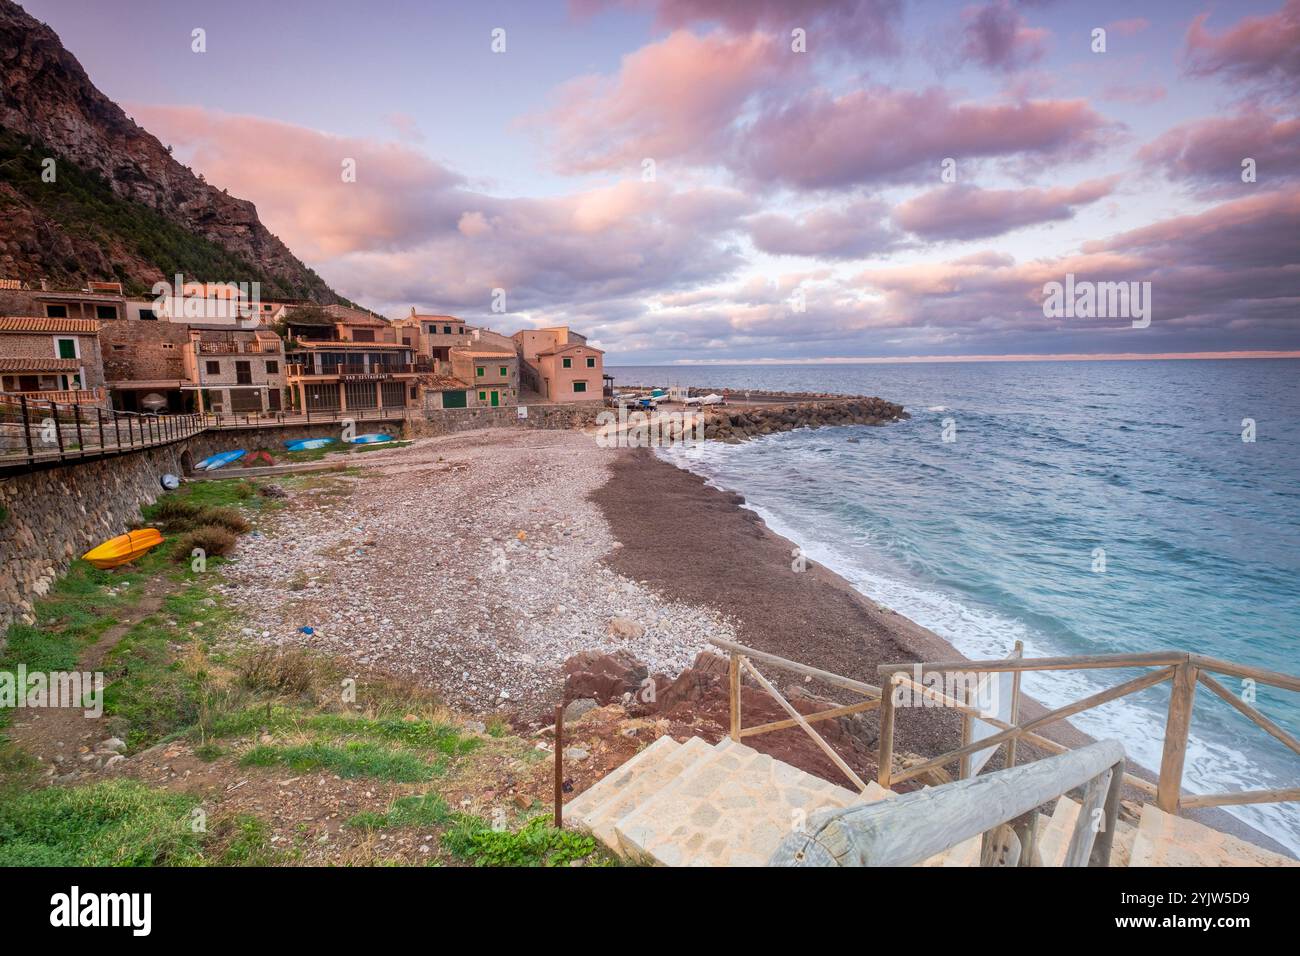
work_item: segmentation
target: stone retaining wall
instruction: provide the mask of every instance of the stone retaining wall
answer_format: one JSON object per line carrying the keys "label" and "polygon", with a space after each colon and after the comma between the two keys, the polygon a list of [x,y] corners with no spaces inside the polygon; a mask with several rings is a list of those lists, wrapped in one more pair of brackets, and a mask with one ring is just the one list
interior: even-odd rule
{"label": "stone retaining wall", "polygon": [[[597,416],[604,410],[601,403],[485,407],[476,407],[460,409],[430,409],[425,411],[422,417],[413,416],[409,422],[414,438],[437,436],[476,429],[496,427],[514,427],[552,429],[581,428],[595,425]],[[519,408],[526,408],[527,418],[519,417]]]}
{"label": "stone retaining wall", "polygon": [[0,579],[0,648],[4,643],[4,633],[14,620],[29,620],[34,600],[44,595],[75,558],[106,539],[124,533],[132,522],[139,520],[141,507],[154,502],[162,492],[160,477],[166,473],[180,474],[180,459],[186,443],[179,443],[89,462],[35,471],[0,481]]}

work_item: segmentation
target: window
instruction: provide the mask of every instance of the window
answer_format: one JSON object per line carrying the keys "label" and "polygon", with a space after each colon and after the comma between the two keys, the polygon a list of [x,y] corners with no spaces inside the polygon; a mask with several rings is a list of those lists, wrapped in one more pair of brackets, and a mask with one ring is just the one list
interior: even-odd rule
{"label": "window", "polygon": [[252,384],[251,365],[250,361],[235,361],[237,384],[243,385]]}
{"label": "window", "polygon": [[573,391],[576,393],[586,393],[586,381],[575,381],[573,384]]}
{"label": "window", "polygon": [[444,334],[451,334],[452,330],[450,326],[444,326],[443,330]]}
{"label": "window", "polygon": [[373,330],[367,330],[355,329],[352,334],[352,340],[356,342],[371,343],[375,342],[375,334]]}
{"label": "window", "polygon": [[588,357],[586,360],[586,368],[596,368],[596,361],[594,357]]}
{"label": "window", "polygon": [[139,319],[142,320],[157,321],[157,316],[153,309],[144,309],[142,308],[139,313]]}
{"label": "window", "polygon": [[216,360],[209,360],[205,362],[206,368],[206,373],[210,375],[220,375],[220,362]]}
{"label": "window", "polygon": [[567,357],[562,359],[562,368],[568,369],[572,367],[572,359]]}
{"label": "window", "polygon": [[507,366],[501,366],[499,369],[499,374],[503,377],[507,377],[509,373]]}
{"label": "window", "polygon": [[77,340],[73,338],[56,338],[55,343],[58,357],[62,359],[75,359],[79,358],[77,344]]}
{"label": "window", "polygon": [[96,305],[96,318],[100,320],[116,320],[118,317],[118,310],[116,305]]}
{"label": "window", "polygon": [[45,307],[47,317],[62,318],[68,318],[67,305],[57,305],[47,304]]}
{"label": "window", "polygon": [[487,396],[486,391],[479,391],[478,396],[480,401],[485,401]]}
{"label": "window", "polygon": [[485,377],[485,367],[476,367],[476,377]]}
{"label": "window", "polygon": [[278,374],[278,361],[272,360],[267,360],[265,364],[266,366],[266,373],[269,375],[273,375]]}

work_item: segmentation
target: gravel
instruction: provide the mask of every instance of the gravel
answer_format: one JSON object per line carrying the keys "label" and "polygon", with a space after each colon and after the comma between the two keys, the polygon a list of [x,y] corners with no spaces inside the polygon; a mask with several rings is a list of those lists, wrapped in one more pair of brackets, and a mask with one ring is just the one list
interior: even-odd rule
{"label": "gravel", "polygon": [[582,650],[627,650],[655,671],[675,674],[688,665],[709,637],[735,638],[733,625],[717,610],[676,601],[608,568],[601,560],[620,546],[598,508],[586,499],[609,479],[613,453],[577,431],[492,430],[421,440],[406,448],[365,454],[360,474],[315,476],[290,489],[290,502],[257,522],[261,538],[245,537],[226,571],[226,597],[246,616],[245,638],[268,645],[312,647],[434,687],[451,704],[475,711],[504,710],[533,721],[560,699],[563,660]]}

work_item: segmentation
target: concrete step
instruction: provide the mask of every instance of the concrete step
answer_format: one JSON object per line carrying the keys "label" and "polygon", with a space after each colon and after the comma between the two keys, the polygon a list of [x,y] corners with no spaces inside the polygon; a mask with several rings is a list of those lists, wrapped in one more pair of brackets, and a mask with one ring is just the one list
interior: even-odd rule
{"label": "concrete step", "polygon": [[669,866],[763,866],[783,839],[817,810],[881,798],[885,792],[879,787],[862,795],[823,780],[726,738],[690,763],[673,779],[616,822],[614,829],[623,851]]}
{"label": "concrete step", "polygon": [[1298,861],[1259,847],[1192,820],[1163,812],[1152,804],[1142,806],[1141,816],[1131,854],[1129,866],[1298,866]]}
{"label": "concrete step", "polygon": [[627,852],[619,840],[615,827],[618,821],[669,783],[700,756],[712,752],[711,746],[701,738],[692,737],[662,758],[641,766],[621,788],[594,807],[586,815],[586,824],[593,834],[613,850],[623,855]]}
{"label": "concrete step", "polygon": [[1067,852],[1081,808],[1079,803],[1068,797],[1062,796],[1058,800],[1051,817],[1039,820],[1038,845],[1039,859],[1042,867],[1060,867],[1064,865]]}
{"label": "concrete step", "polygon": [[603,803],[615,796],[635,780],[643,769],[649,769],[677,751],[681,746],[672,737],[662,736],[565,805],[564,814],[566,825],[570,823],[587,828],[589,815]]}

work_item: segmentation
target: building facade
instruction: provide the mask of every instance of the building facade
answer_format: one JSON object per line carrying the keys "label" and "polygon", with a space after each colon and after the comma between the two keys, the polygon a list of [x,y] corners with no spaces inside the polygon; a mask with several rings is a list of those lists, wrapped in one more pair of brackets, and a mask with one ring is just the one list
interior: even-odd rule
{"label": "building facade", "polygon": [[521,385],[540,395],[544,401],[560,403],[604,401],[604,382],[603,351],[587,345],[586,337],[565,327],[517,331],[512,337],[517,347]]}
{"label": "building facade", "polygon": [[268,330],[203,329],[189,326],[190,341],[185,352],[186,376],[190,383],[185,389],[195,393],[197,410],[226,414],[276,414],[284,409],[284,395],[287,379],[286,358],[282,341],[275,333]]}
{"label": "building facade", "polygon": [[104,375],[112,408],[131,412],[182,413],[194,410],[193,383],[188,378],[186,355],[191,340],[188,326],[173,323],[122,319],[100,324],[100,341],[103,354]]}
{"label": "building facade", "polygon": [[28,316],[0,316],[0,392],[21,393],[34,400],[103,405],[106,399],[100,339],[100,323],[93,319]]}

